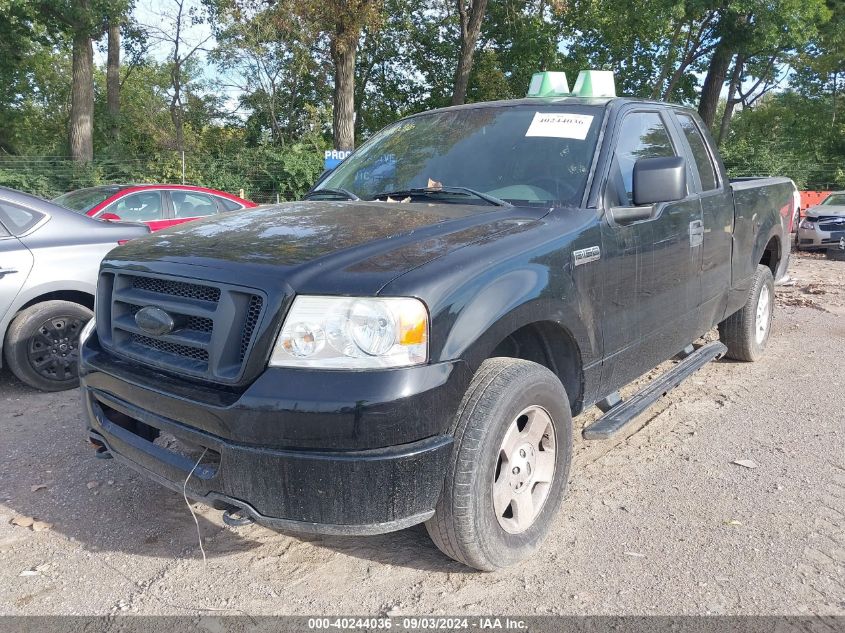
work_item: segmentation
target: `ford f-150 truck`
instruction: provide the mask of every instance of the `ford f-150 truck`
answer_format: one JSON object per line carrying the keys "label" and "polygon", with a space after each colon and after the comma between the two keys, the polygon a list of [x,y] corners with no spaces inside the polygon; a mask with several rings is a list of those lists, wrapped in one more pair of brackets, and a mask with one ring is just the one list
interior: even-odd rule
{"label": "ford f-150 truck", "polygon": [[[387,532],[423,522],[442,552],[480,570],[494,570],[521,560],[540,544],[558,510],[569,475],[574,416],[597,404],[606,414],[582,432],[590,440],[621,433],[638,414],[704,363],[724,354],[747,362],[759,359],[769,338],[774,303],[773,280],[784,274],[789,254],[788,226],[793,212],[793,184],[781,177],[730,183],[712,140],[696,114],[685,107],[613,96],[612,78],[585,71],[571,93],[560,75],[537,74],[526,99],[457,106],[410,116],[380,131],[319,182],[303,200],[193,222],[131,243],[109,255],[101,266],[94,324],[86,328],[79,367],[89,438],[100,457],[112,457],[165,485],[241,518],[293,532],[360,535]],[[633,397],[621,401],[620,389],[673,356],[679,362]],[[718,324],[721,342],[691,345]]]}

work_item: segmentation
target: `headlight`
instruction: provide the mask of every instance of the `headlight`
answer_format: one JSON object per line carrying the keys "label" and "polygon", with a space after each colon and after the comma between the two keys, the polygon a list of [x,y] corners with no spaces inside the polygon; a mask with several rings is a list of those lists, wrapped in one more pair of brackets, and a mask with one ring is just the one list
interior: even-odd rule
{"label": "headlight", "polygon": [[96,328],[96,321],[93,316],[85,325],[80,333],[79,338],[79,347],[81,348],[88,340],[94,332]]}
{"label": "headlight", "polygon": [[805,219],[800,222],[799,228],[811,230],[815,228],[815,224],[811,221]]}
{"label": "headlight", "polygon": [[269,366],[301,367],[331,369],[363,369],[408,366],[426,363],[428,348],[428,314],[425,305],[416,298],[374,298],[299,296],[293,302],[271,356]]}

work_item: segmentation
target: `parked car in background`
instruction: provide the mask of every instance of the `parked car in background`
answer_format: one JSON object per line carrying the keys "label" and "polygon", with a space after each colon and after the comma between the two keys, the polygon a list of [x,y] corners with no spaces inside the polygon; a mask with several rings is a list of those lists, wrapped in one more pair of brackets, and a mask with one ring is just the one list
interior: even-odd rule
{"label": "parked car in background", "polygon": [[92,315],[98,269],[103,256],[121,243],[150,233],[150,229],[142,224],[100,222],[72,212],[34,196],[0,187],[0,339],[3,349],[0,365],[5,361],[16,376],[30,386],[46,391],[56,391],[74,387],[78,384],[77,363],[79,334]]}
{"label": "parked car in background", "polygon": [[222,191],[189,185],[142,184],[138,185],[106,185],[76,190],[54,198],[53,203],[100,220],[142,222],[146,224],[154,231],[199,218],[258,206],[252,202]]}
{"label": "parked car in background", "polygon": [[796,247],[802,250],[826,250],[832,247],[836,247],[845,235],[845,191],[837,191],[832,193],[818,205],[807,210],[804,219],[800,222],[796,238]]}

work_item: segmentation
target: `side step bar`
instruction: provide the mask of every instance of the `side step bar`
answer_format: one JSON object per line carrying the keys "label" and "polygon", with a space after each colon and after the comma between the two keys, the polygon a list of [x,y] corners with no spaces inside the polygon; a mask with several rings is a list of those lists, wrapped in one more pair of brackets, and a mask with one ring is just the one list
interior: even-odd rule
{"label": "side step bar", "polygon": [[706,364],[724,355],[728,350],[723,343],[716,341],[703,346],[688,355],[671,369],[625,401],[609,409],[603,416],[583,430],[583,439],[592,440],[609,439],[618,434],[621,430],[649,408],[660,398],[676,387]]}

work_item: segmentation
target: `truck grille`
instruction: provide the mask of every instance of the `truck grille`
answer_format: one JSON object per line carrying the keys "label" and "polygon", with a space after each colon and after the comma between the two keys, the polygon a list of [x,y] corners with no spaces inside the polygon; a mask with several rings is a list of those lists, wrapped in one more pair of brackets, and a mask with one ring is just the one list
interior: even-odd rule
{"label": "truck grille", "polygon": [[[193,283],[160,276],[104,270],[99,279],[97,305],[98,337],[102,346],[112,352],[164,370],[202,378],[216,382],[235,383],[241,376],[265,308],[265,298],[252,289],[210,282]],[[142,330],[135,321],[135,314],[146,306],[155,306],[167,312],[176,324],[172,332],[158,335]]]}

